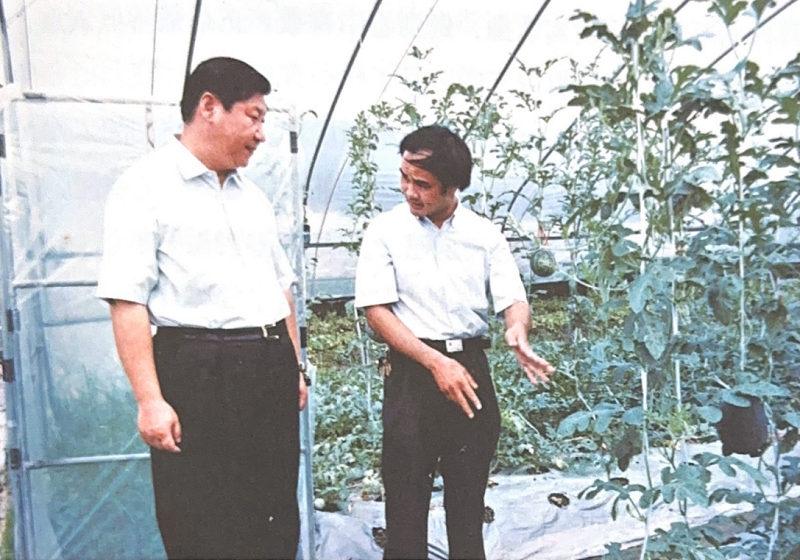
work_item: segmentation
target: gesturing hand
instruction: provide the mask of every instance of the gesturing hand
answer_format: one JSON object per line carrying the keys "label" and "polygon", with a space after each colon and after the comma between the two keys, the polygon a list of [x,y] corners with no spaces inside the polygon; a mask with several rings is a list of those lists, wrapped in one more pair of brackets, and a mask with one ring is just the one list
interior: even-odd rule
{"label": "gesturing hand", "polygon": [[515,324],[508,329],[505,334],[505,339],[507,343],[511,348],[531,383],[536,384],[540,382],[545,383],[550,380],[548,375],[554,372],[554,368],[545,360],[533,352],[528,342],[527,333],[523,325],[519,324]]}
{"label": "gesturing hand", "polygon": [[475,391],[479,387],[466,369],[457,361],[444,356],[431,371],[440,390],[448,399],[456,403],[470,419],[474,417],[473,405],[476,410],[480,410],[482,406]]}
{"label": "gesturing hand", "polygon": [[177,415],[173,408],[163,399],[148,402],[140,405],[138,417],[138,428],[143,441],[150,446],[177,454],[181,451],[178,446],[181,441],[181,426]]}

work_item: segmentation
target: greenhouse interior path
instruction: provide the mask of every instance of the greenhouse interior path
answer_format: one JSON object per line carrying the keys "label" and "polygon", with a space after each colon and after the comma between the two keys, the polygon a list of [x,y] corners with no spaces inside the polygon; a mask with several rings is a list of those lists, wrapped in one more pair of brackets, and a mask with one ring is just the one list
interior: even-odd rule
{"label": "greenhouse interior path", "polygon": [[[538,475],[522,475],[504,474],[492,476],[493,485],[487,491],[485,503],[493,510],[494,521],[484,524],[487,558],[497,560],[579,560],[604,554],[608,543],[619,542],[625,548],[640,545],[644,535],[644,525],[620,508],[616,521],[612,520],[610,510],[615,495],[601,493],[593,500],[578,499],[578,494],[604,475],[601,471],[584,475],[573,475],[554,471]],[[375,541],[372,530],[385,527],[384,506],[382,502],[366,501],[354,496],[346,514],[317,512],[317,560],[368,559],[381,560],[382,550]],[[431,504],[429,520],[429,559],[447,559],[447,545],[441,492],[435,492]],[[708,509],[695,506],[689,507],[689,520],[692,525],[706,524],[717,515],[728,515],[749,511],[749,505],[720,503]],[[735,478],[724,475],[716,467],[712,467],[713,477],[708,493],[722,487],[756,490],[756,486],[746,473],[739,471]],[[669,528],[671,523],[681,520],[676,503],[666,505],[662,504],[650,511],[650,533],[657,528]],[[631,463],[628,471],[611,474],[629,479],[630,483],[646,484],[646,472],[641,456]],[[686,458],[704,452],[721,453],[720,443],[687,445]],[[657,450],[652,450],[650,468],[655,477],[666,463]],[[757,466],[758,459],[737,456],[752,466]],[[800,445],[787,455],[800,456]],[[773,451],[771,447],[762,455],[767,461]]]}

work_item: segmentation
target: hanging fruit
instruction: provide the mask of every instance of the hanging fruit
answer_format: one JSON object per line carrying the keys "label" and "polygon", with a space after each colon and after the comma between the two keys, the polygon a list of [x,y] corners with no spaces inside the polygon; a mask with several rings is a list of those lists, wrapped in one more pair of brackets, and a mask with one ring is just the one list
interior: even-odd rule
{"label": "hanging fruit", "polygon": [[530,257],[530,266],[533,273],[540,277],[548,277],[555,273],[557,269],[557,265],[555,257],[552,251],[543,247],[540,247],[533,252]]}

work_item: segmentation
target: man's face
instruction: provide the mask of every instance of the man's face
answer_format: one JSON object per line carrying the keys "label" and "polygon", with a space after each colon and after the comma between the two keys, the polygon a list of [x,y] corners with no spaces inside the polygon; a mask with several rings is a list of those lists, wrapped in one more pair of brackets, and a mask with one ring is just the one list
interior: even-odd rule
{"label": "man's face", "polygon": [[258,93],[246,100],[235,103],[229,111],[225,111],[224,107],[220,104],[216,117],[216,142],[221,163],[225,169],[234,169],[246,166],[259,144],[265,140],[263,129],[264,119],[267,109],[263,94]]}
{"label": "man's face", "polygon": [[456,186],[443,190],[441,181],[429,172],[416,166],[414,162],[426,158],[429,154],[425,152],[415,153],[405,151],[403,155],[400,167],[400,183],[401,191],[408,202],[411,213],[417,217],[427,217],[438,226],[450,217],[455,209],[457,204],[455,196]]}

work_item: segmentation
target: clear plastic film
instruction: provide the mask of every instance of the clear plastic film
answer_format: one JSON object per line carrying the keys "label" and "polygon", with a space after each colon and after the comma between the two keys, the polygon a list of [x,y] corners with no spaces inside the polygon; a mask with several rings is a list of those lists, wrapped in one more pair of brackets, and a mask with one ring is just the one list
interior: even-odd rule
{"label": "clear plastic film", "polygon": [[[9,360],[6,373],[15,379],[6,385],[9,420],[9,448],[19,450],[19,465],[10,471],[18,516],[16,546],[18,558],[158,558],[164,555],[155,521],[147,448],[137,435],[135,403],[115,350],[107,304],[94,296],[102,246],[104,200],[117,177],[136,160],[181,130],[178,107],[131,102],[91,102],[44,98],[11,101],[4,112],[6,155],[2,169],[2,263],[5,305],[10,321],[4,335],[4,357]],[[264,128],[267,139],[244,171],[273,201],[282,243],[298,277],[297,302],[303,302],[302,211],[293,146],[295,120],[290,111],[271,110]],[[308,489],[301,488],[301,510],[305,515]],[[311,468],[304,456],[303,469]]]}

